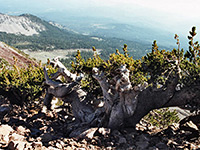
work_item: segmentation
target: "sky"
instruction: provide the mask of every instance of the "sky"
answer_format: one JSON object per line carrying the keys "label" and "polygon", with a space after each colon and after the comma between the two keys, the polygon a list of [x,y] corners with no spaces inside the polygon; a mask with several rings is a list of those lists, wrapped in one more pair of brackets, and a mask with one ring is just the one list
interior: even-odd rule
{"label": "sky", "polygon": [[71,15],[87,16],[96,17],[101,17],[110,18],[119,21],[132,24],[136,23],[137,24],[145,25],[160,28],[185,35],[193,26],[195,26],[200,29],[200,10],[199,8],[200,4],[200,0],[138,0],[0,0],[0,12],[3,13],[13,14],[32,13],[36,15],[40,15],[43,13],[49,13],[54,12],[61,13],[65,12]]}

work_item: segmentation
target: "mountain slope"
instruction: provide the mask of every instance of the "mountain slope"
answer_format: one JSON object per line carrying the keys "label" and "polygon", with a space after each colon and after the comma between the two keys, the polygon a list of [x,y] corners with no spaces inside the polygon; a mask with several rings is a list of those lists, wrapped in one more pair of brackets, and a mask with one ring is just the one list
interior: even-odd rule
{"label": "mountain slope", "polygon": [[[24,27],[27,32],[26,28],[34,28],[37,34],[30,33],[31,36],[27,36],[24,34],[18,32],[14,34],[8,33],[8,31],[0,32],[0,40],[10,45],[20,49],[43,50],[47,51],[51,50],[62,49],[75,49],[77,50],[82,48],[91,49],[94,45],[98,49],[102,49],[101,54],[104,58],[109,56],[109,54],[115,52],[116,49],[122,50],[124,44],[128,44],[130,55],[134,56],[134,58],[139,58],[145,54],[147,49],[151,49],[150,47],[141,42],[125,40],[118,38],[113,38],[93,36],[88,36],[80,34],[74,33],[73,31],[67,30],[64,28],[59,28],[57,24],[55,27],[55,25],[30,14],[25,14],[18,16],[14,19],[20,19],[14,22],[16,23],[11,25],[16,28],[16,32],[21,23],[20,27],[23,27],[22,23],[30,26],[29,27],[25,26]],[[14,16],[7,16],[8,18],[5,20],[12,20]],[[37,24],[39,27],[37,28],[33,25]]]}
{"label": "mountain slope", "polygon": [[[15,65],[13,64],[16,63],[16,65],[20,67],[28,67],[29,64],[31,64],[35,66],[39,65],[37,64],[38,63],[21,54],[16,50],[6,44],[2,42],[0,42],[0,61],[3,58],[5,60],[11,65]],[[15,57],[16,61],[16,62],[14,60]]]}
{"label": "mountain slope", "polygon": [[20,35],[20,34],[28,36],[32,36],[34,34],[40,34],[38,33],[45,30],[45,28],[42,24],[35,22],[32,21],[29,17],[23,16],[11,16],[4,14],[0,14],[0,32],[4,32],[9,33]]}

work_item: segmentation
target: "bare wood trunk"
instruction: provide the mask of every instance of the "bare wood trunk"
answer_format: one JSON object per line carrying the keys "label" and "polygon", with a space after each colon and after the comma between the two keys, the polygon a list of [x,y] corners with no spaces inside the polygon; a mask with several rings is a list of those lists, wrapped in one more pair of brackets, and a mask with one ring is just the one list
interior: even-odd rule
{"label": "bare wood trunk", "polygon": [[106,126],[110,128],[118,128],[124,125],[124,120],[129,117],[133,115],[137,105],[137,101],[136,97],[137,93],[132,87],[131,83],[129,79],[129,70],[125,67],[127,66],[122,66],[119,70],[119,74],[115,76],[112,82],[114,83],[108,83],[108,81],[102,72],[101,74],[100,71],[96,68],[93,69],[94,74],[93,76],[99,83],[102,89],[105,103],[104,106],[106,114],[107,122]]}
{"label": "bare wood trunk", "polygon": [[173,94],[171,97],[167,97],[166,92],[167,91],[152,91],[152,88],[148,88],[140,93],[138,96],[138,103],[134,115],[130,116],[132,117],[127,118],[125,122],[127,127],[135,127],[136,124],[147,114],[152,110],[155,109],[163,108],[167,107],[171,107],[175,106],[187,109],[191,109],[185,106],[191,103],[195,103],[195,105],[199,107],[200,105],[200,85],[195,85],[197,86],[187,87],[186,87],[180,90],[181,91],[177,91],[174,89]]}
{"label": "bare wood trunk", "polygon": [[[80,77],[75,74],[70,73],[57,59],[54,63],[59,68],[57,73],[53,74],[51,79],[48,77],[46,69],[44,69],[46,83],[48,86],[46,95],[45,100],[45,104],[48,106],[53,97],[53,96],[58,97],[62,99],[66,102],[71,103],[73,112],[76,122],[78,122],[77,126],[81,126],[80,123],[85,125],[84,128],[88,128],[92,126],[101,126],[108,127],[114,129],[122,127],[133,127],[148,113],[152,110],[155,109],[173,106],[178,106],[182,107],[192,102],[200,107],[200,85],[196,85],[191,87],[185,87],[178,91],[175,89],[178,83],[179,73],[171,78],[169,83],[166,84],[164,88],[147,87],[147,84],[142,86],[138,86],[132,87],[131,83],[129,79],[129,71],[126,66],[122,66],[118,71],[119,73],[111,80],[107,79],[103,72],[96,68],[93,69],[93,76],[99,83],[102,89],[104,100],[104,105],[102,108],[98,108],[94,109],[87,101],[86,97],[88,93],[82,90],[78,83],[82,78],[82,76]],[[61,76],[59,75],[63,75],[69,83],[63,83],[51,80]]]}
{"label": "bare wood trunk", "polygon": [[[50,109],[51,106],[50,105],[53,98],[54,97],[61,98],[64,102],[71,103],[74,116],[77,122],[91,122],[93,118],[93,115],[94,111],[92,107],[86,103],[86,99],[87,93],[83,91],[80,87],[79,82],[82,78],[82,76],[78,76],[75,74],[70,73],[59,61],[60,60],[56,60],[56,63],[54,61],[50,63],[55,63],[57,67],[61,67],[63,68],[58,68],[58,71],[54,74],[52,79],[49,78],[46,68],[44,67],[45,82],[48,86],[46,91],[46,95],[44,100],[44,104]],[[70,80],[70,83],[64,83],[56,81],[51,80],[54,79],[55,79],[61,75],[62,75],[67,79],[65,80]],[[60,70],[66,70],[61,72]]]}

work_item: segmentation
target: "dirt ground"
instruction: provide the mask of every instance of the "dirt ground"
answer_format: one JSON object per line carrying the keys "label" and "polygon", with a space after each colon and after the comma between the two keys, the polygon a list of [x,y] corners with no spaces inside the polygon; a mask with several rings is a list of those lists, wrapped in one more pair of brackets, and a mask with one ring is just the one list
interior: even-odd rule
{"label": "dirt ground", "polygon": [[[13,65],[15,62],[17,66],[22,67],[28,66],[29,64],[38,65],[35,61],[32,60],[27,57],[26,57],[19,53],[15,50],[9,46],[1,42],[0,43],[0,58],[2,58],[6,60],[9,64]],[[17,61],[14,61],[14,57],[15,59]]]}
{"label": "dirt ground", "polygon": [[78,150],[102,150],[100,149],[111,150],[115,149],[124,150],[172,150],[180,149],[189,150],[196,150],[200,149],[200,136],[199,132],[192,123],[183,123],[183,125],[175,124],[163,129],[158,127],[153,126],[143,120],[142,119],[135,129],[129,128],[111,131],[110,129],[101,127],[94,127],[86,131],[78,137],[69,137],[71,128],[73,128],[73,124],[74,118],[69,110],[71,109],[69,105],[65,105],[61,107],[58,107],[51,111],[47,111],[43,105],[43,100],[32,102],[23,106],[11,105],[6,98],[1,96],[0,101],[0,149],[9,149],[11,150],[18,149],[57,150],[69,150],[73,149]]}

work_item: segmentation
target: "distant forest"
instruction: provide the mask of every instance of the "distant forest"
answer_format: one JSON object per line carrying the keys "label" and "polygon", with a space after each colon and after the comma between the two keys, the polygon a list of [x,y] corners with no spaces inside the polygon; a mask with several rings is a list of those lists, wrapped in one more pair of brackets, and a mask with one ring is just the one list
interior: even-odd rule
{"label": "distant forest", "polygon": [[22,35],[8,34],[4,32],[0,32],[0,41],[2,41],[8,44],[21,50],[24,49],[34,50],[32,51],[40,50],[49,51],[59,49],[78,49],[76,50],[83,48],[88,49],[92,49],[93,45],[96,49],[102,49],[101,53],[101,57],[107,59],[110,53],[116,52],[114,51],[119,48],[119,51],[122,51],[123,45],[126,44],[128,45],[130,55],[134,57],[136,59],[140,58],[148,52],[150,51],[151,47],[148,45],[137,42],[130,41],[116,38],[102,38],[102,40],[93,39],[92,37],[84,35],[74,33],[57,27],[52,25],[49,23],[35,16],[31,15],[25,15],[25,16],[30,18],[33,22],[36,22],[41,24],[45,26],[46,30],[39,33],[41,34],[37,35],[29,36]]}

